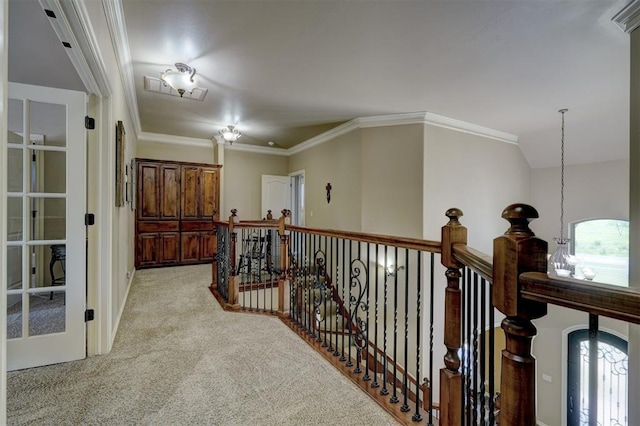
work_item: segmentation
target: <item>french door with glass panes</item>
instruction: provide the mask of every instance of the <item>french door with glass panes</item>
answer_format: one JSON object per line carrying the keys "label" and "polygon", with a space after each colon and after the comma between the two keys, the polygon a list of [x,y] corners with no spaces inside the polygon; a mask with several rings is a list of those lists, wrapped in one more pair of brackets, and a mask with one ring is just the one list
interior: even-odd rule
{"label": "french door with glass panes", "polygon": [[85,185],[86,181],[84,120],[86,95],[80,92],[9,83],[8,115],[7,224],[7,240],[7,370],[13,370],[85,358],[85,328],[84,315],[86,300],[85,276],[86,260],[84,212],[85,214]]}

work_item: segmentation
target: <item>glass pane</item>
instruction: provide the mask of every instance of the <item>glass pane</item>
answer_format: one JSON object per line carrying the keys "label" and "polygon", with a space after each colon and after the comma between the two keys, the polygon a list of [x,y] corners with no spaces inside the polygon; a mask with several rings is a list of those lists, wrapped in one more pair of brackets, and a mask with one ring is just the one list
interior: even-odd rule
{"label": "glass pane", "polygon": [[22,246],[11,246],[7,248],[7,289],[18,289],[22,288]]}
{"label": "glass pane", "polygon": [[33,240],[53,240],[66,238],[66,199],[48,198],[34,198],[31,200],[33,213],[34,218],[32,222],[32,230]]}
{"label": "glass pane", "polygon": [[12,294],[7,296],[7,339],[13,338],[22,337],[22,294]]}
{"label": "glass pane", "polygon": [[574,252],[577,264],[575,274],[576,278],[623,286],[628,286],[629,238],[629,222],[624,220],[602,219],[596,219],[576,223],[573,228]]}
{"label": "glass pane", "polygon": [[8,108],[7,112],[8,116],[8,143],[16,143],[21,144],[23,143],[23,139],[22,135],[24,131],[23,118],[23,104],[22,100],[8,99]]}
{"label": "glass pane", "polygon": [[66,152],[43,151],[31,150],[32,157],[31,168],[31,191],[42,193],[66,193]]}
{"label": "glass pane", "polygon": [[35,136],[30,139],[37,140],[42,136],[44,140],[43,144],[49,146],[66,146],[66,107],[65,105],[36,102],[30,102],[31,125],[30,134]]}
{"label": "glass pane", "polygon": [[55,291],[29,295],[29,335],[31,336],[55,333],[64,332],[66,328],[66,316],[65,291]]}
{"label": "glass pane", "polygon": [[33,246],[30,247],[31,253],[30,257],[31,271],[33,271],[30,282],[30,288],[37,288],[62,285],[66,284],[66,245],[60,244],[55,245]]}
{"label": "glass pane", "polygon": [[15,148],[8,148],[8,174],[7,178],[8,192],[23,192],[23,150]]}
{"label": "glass pane", "polygon": [[8,197],[7,204],[7,225],[8,229],[7,238],[8,241],[21,241],[23,237],[23,221],[22,202],[22,198]]}

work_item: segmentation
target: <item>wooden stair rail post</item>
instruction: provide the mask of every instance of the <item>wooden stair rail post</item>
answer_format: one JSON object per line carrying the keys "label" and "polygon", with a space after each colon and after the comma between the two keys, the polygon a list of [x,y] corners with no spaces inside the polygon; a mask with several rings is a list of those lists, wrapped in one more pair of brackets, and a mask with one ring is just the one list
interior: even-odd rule
{"label": "wooden stair rail post", "polygon": [[531,342],[537,331],[531,320],[544,316],[547,312],[547,304],[524,299],[520,293],[519,275],[524,272],[547,272],[547,242],[536,237],[529,227],[529,222],[538,217],[538,212],[531,206],[524,204],[512,204],[505,208],[502,215],[511,225],[504,235],[494,239],[493,272],[493,296],[494,306],[506,316],[501,326],[505,333],[506,347],[502,352],[501,366],[501,393],[500,424],[508,426],[536,426],[536,412],[535,359],[531,353]]}
{"label": "wooden stair rail post", "polygon": [[442,249],[441,262],[446,268],[447,287],[445,293],[444,343],[447,349],[444,359],[445,368],[440,369],[440,425],[460,425],[462,420],[462,383],[460,371],[460,359],[457,353],[461,346],[461,300],[460,281],[462,264],[455,260],[453,253],[453,244],[467,244],[467,230],[458,220],[463,214],[461,210],[453,208],[444,213],[450,220],[442,229],[441,234]]}
{"label": "wooden stair rail post", "polygon": [[290,301],[288,297],[290,293],[290,282],[289,271],[290,261],[289,257],[290,249],[290,241],[288,231],[286,231],[286,225],[289,225],[291,220],[291,211],[283,208],[282,215],[279,219],[278,230],[281,242],[280,249],[280,268],[281,274],[278,289],[278,308],[277,315],[282,318],[288,317],[290,308]]}
{"label": "wooden stair rail post", "polygon": [[231,209],[231,216],[229,216],[229,234],[230,238],[229,255],[229,268],[228,299],[227,303],[231,305],[237,304],[239,292],[239,281],[236,274],[236,252],[237,234],[234,229],[234,224],[238,222],[237,209]]}
{"label": "wooden stair rail post", "polygon": [[213,236],[214,234],[213,243],[213,249],[212,251],[213,259],[211,263],[212,265],[212,281],[210,287],[213,290],[217,290],[218,286],[218,233],[217,226],[214,219],[213,228]]}

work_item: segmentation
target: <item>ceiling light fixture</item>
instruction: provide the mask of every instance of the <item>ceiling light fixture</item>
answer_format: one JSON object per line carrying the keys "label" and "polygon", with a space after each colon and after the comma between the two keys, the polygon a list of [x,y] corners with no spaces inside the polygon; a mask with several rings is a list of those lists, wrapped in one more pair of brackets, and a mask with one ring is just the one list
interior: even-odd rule
{"label": "ceiling light fixture", "polygon": [[231,125],[227,125],[226,127],[222,129],[218,132],[221,137],[231,145],[242,136],[242,134],[235,126]]}
{"label": "ceiling light fixture", "polygon": [[161,76],[161,80],[167,85],[176,90],[182,98],[184,94],[186,92],[191,93],[197,86],[195,79],[196,69],[189,66],[183,63],[176,63],[175,66],[177,70],[167,69]]}
{"label": "ceiling light fixture", "polygon": [[564,144],[565,136],[565,121],[564,116],[568,109],[559,109],[562,116],[561,133],[561,168],[560,173],[561,177],[560,194],[560,236],[557,238],[553,238],[557,245],[555,252],[551,256],[549,260],[551,264],[551,270],[556,276],[563,277],[569,277],[574,275],[576,266],[578,262],[576,257],[569,254],[568,245],[570,239],[564,237],[564,171],[565,167],[564,156],[565,148]]}

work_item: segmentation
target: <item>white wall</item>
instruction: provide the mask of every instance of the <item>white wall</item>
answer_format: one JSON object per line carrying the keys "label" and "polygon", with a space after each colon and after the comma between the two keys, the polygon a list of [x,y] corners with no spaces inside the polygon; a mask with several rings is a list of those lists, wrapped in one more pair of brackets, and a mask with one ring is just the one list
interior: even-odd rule
{"label": "white wall", "polygon": [[[111,229],[109,253],[112,263],[110,271],[102,277],[109,276],[108,280],[101,285],[110,286],[106,293],[111,300],[111,312],[107,313],[109,324],[107,348],[102,348],[102,351],[108,350],[116,332],[120,315],[125,303],[131,281],[127,277],[127,273],[132,273],[134,269],[134,215],[128,204],[123,207],[115,207],[113,189],[105,191],[100,182],[104,185],[104,176],[94,177],[100,171],[91,169],[87,171],[90,175],[89,182],[95,185],[87,190],[101,192],[102,202],[108,203],[112,217],[110,225]],[[119,73],[114,71],[118,69],[118,65],[102,2],[86,2],[85,6],[98,42],[105,69],[111,71],[106,74],[111,92],[109,100],[102,105],[108,109],[101,116],[96,117],[98,127],[104,130],[109,135],[100,141],[114,147],[115,140],[115,128],[117,121],[121,120],[124,124],[126,135],[125,164],[130,164],[130,160],[135,156],[137,140],[134,125],[134,119],[127,106],[125,98],[125,90]],[[107,168],[111,182],[115,182],[115,156],[112,149],[101,150],[102,153],[109,153],[101,156],[101,166]],[[96,226],[104,226],[103,221],[108,219],[96,215]],[[105,259],[98,259],[90,252],[89,262],[103,262]],[[105,314],[96,311],[96,315]]]}
{"label": "white wall", "polygon": [[[624,160],[565,167],[565,236],[570,222],[599,217],[605,218],[628,219],[629,203],[629,162]],[[580,325],[588,327],[588,314],[549,305],[548,315],[534,322],[538,330],[538,337],[534,338],[533,352],[538,362],[537,376],[538,400],[538,419],[548,425],[560,425],[564,419],[562,405],[566,398],[566,392],[562,385],[566,375],[564,368],[566,361],[562,356],[561,345],[567,345],[563,339],[563,330]],[[553,252],[555,248],[552,238],[558,236],[560,224],[560,168],[548,168],[532,170],[532,205],[538,209],[541,218],[532,223],[532,228],[537,235],[549,242],[549,251]],[[600,323],[601,328],[611,330],[628,337],[628,327],[626,323],[601,318]],[[552,383],[541,380],[542,373],[552,377]]]}
{"label": "white wall", "polygon": [[[326,142],[289,157],[289,172],[305,170],[305,224],[310,227],[354,231],[360,231],[362,226],[362,175],[361,130],[355,130]],[[326,183],[331,183],[332,187],[330,204],[326,202]]]}
{"label": "white wall", "polygon": [[[224,161],[223,168],[224,176],[223,195],[225,211],[221,211],[220,220],[226,220],[230,215],[230,209],[238,209],[238,216],[243,220],[257,220],[266,216],[266,212],[261,211],[262,200],[261,175],[273,175],[288,176],[288,158],[284,156],[253,153],[226,149],[224,153]],[[275,218],[280,216],[280,212],[273,212]]]}
{"label": "white wall", "polygon": [[[423,231],[425,239],[441,241],[441,227],[448,223],[445,213],[449,208],[456,207],[462,210],[465,215],[459,220],[468,230],[468,245],[491,256],[493,249],[493,239],[508,230],[508,224],[500,215],[506,206],[518,202],[529,203],[531,175],[529,166],[517,145],[446,128],[426,125],[424,129],[424,214]],[[443,366],[444,348],[444,292],[446,285],[443,267],[437,266],[435,273],[436,281],[434,299],[435,312],[434,321],[434,364],[438,369]],[[439,375],[435,374],[433,384],[434,400],[439,400]],[[429,300],[426,296],[423,306],[428,306]],[[423,342],[428,342],[426,333],[427,325]],[[501,319],[496,314],[496,322]]]}

